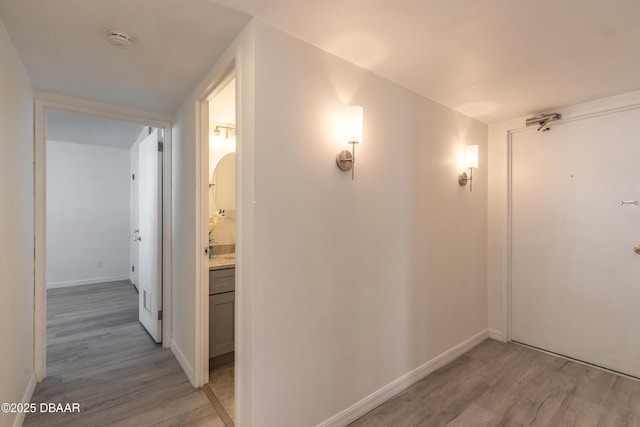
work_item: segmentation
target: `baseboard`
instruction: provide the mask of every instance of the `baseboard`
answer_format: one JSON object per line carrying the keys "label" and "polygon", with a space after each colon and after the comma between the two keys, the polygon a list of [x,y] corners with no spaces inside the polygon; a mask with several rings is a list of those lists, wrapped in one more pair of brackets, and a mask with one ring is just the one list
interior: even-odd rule
{"label": "baseboard", "polygon": [[181,350],[174,340],[172,340],[170,348],[177,360],[180,365],[187,376],[191,384],[195,386],[196,383],[194,370]]}
{"label": "baseboard", "polygon": [[506,340],[502,331],[495,329],[490,329],[488,330],[489,336],[489,338],[498,341],[502,342],[506,342]]}
{"label": "baseboard", "polygon": [[[31,399],[36,386],[36,379],[35,374],[32,374],[30,378],[22,400],[22,404],[27,404],[31,402]],[[17,412],[13,423],[13,427],[21,427],[23,424],[26,412]]]}
{"label": "baseboard", "polygon": [[45,288],[50,289],[68,287],[102,283],[115,282],[129,280],[129,275],[121,275],[123,276],[118,276],[102,277],[87,279],[71,281],[55,282],[47,283]]}
{"label": "baseboard", "polygon": [[422,365],[385,386],[346,409],[318,425],[317,427],[344,427],[361,417],[383,403],[391,399],[409,387],[460,356],[484,341],[489,337],[489,331],[485,329]]}

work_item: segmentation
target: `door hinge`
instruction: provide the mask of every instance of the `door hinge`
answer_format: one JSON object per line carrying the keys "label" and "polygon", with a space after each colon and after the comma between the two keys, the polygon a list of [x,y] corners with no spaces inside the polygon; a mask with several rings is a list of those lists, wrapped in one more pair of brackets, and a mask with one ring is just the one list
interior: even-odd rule
{"label": "door hinge", "polygon": [[132,180],[135,180],[135,174],[132,174]]}
{"label": "door hinge", "polygon": [[135,266],[131,266],[131,271],[134,272],[135,272]]}
{"label": "door hinge", "polygon": [[161,152],[163,151],[164,143],[164,130],[162,129],[158,129],[157,137],[158,139],[158,147],[159,147],[158,151]]}
{"label": "door hinge", "polygon": [[158,319],[159,321],[163,320],[163,311],[161,310],[159,311],[158,312]]}

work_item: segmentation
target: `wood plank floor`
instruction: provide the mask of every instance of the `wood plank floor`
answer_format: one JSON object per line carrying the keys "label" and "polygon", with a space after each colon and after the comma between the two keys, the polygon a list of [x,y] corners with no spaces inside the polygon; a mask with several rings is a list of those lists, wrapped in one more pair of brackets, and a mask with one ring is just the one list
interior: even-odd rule
{"label": "wood plank floor", "polygon": [[203,392],[193,388],[172,353],[154,342],[138,321],[138,295],[129,281],[123,282],[81,286],[49,290],[47,294],[47,378],[36,387],[32,402],[80,403],[80,414],[28,414],[24,426],[200,426],[225,427]]}
{"label": "wood plank floor", "polygon": [[213,396],[212,402],[218,413],[225,422],[226,427],[234,427],[235,413],[235,363],[233,361],[221,364],[210,369],[209,376],[209,383],[203,387],[210,391]]}
{"label": "wood plank floor", "polygon": [[385,403],[355,422],[351,426],[381,427],[386,426],[400,427],[419,426],[549,426],[553,427],[576,426],[640,426],[640,382],[514,344],[508,344],[487,340],[464,355],[414,385],[392,400]]}

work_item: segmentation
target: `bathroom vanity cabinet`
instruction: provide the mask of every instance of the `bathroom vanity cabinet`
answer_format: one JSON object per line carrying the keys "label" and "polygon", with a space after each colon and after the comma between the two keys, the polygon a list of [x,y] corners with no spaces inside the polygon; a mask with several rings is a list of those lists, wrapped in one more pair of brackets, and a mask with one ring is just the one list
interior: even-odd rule
{"label": "bathroom vanity cabinet", "polygon": [[225,268],[223,269],[209,270],[209,358],[219,356],[234,351],[234,345],[235,289],[235,268]]}

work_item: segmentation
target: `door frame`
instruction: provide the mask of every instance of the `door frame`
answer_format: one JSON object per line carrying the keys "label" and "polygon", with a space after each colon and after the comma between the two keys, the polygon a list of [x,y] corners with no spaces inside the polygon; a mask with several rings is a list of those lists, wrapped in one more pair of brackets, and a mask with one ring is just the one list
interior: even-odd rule
{"label": "door frame", "polygon": [[[512,318],[511,292],[512,288],[512,143],[513,135],[526,129],[525,120],[533,115],[489,125],[489,162],[491,166],[489,173],[488,251],[487,258],[489,329],[491,338],[501,341],[508,342],[512,340],[511,322]],[[640,90],[629,93],[552,110],[562,115],[562,119],[551,123],[551,132],[554,125],[596,117],[640,108]]]}
{"label": "door frame", "polygon": [[254,368],[253,345],[254,338],[253,313],[255,254],[254,234],[256,202],[255,193],[255,61],[255,44],[253,27],[242,32],[215,64],[188,101],[195,110],[195,123],[191,124],[195,132],[195,157],[193,166],[195,170],[195,222],[193,230],[196,258],[194,274],[195,279],[194,312],[195,331],[194,338],[194,360],[192,384],[198,388],[207,383],[209,375],[208,340],[209,332],[208,305],[209,300],[208,274],[203,275],[205,262],[208,270],[208,258],[203,249],[208,246],[207,225],[208,217],[202,218],[203,201],[208,195],[208,178],[202,171],[203,158],[208,159],[208,134],[208,116],[202,121],[203,103],[216,86],[221,82],[231,69],[235,69],[236,87],[236,254],[235,281],[235,425],[254,426],[253,412]]}
{"label": "door frame", "polygon": [[42,91],[34,91],[34,189],[34,267],[35,273],[34,296],[34,368],[37,382],[46,379],[46,204],[46,110],[55,110],[88,115],[108,119],[133,123],[165,129],[165,140],[163,150],[163,252],[162,258],[163,302],[163,348],[169,348],[172,337],[172,187],[172,165],[171,121],[168,116],[141,111]]}
{"label": "door frame", "polygon": [[[198,134],[196,138],[197,144],[196,152],[200,154],[196,164],[197,187],[196,194],[196,253],[201,255],[196,257],[196,282],[199,286],[196,291],[197,298],[196,305],[196,356],[194,377],[199,387],[209,382],[209,285],[209,273],[208,254],[203,251],[209,247],[208,229],[209,207],[209,131],[209,101],[219,93],[233,78],[238,85],[234,60],[228,63],[211,83],[197,101],[196,113]],[[238,89],[236,85],[236,153],[240,143],[240,133],[238,115],[239,108],[238,103]],[[240,228],[236,214],[236,230]],[[236,288],[239,283],[236,279]]]}

